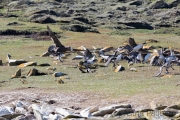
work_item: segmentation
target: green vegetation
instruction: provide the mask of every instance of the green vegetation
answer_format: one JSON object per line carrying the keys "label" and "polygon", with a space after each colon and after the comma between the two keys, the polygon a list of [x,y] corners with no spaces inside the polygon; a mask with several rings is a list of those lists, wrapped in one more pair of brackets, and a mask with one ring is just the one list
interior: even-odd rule
{"label": "green vegetation", "polygon": [[[57,68],[57,72],[67,73],[70,78],[64,80],[65,84],[57,84],[54,77],[49,73],[53,72],[47,70],[48,67],[43,67],[37,66],[22,68],[22,73],[25,77],[30,69],[35,68],[42,72],[46,72],[50,75],[40,76],[33,76],[27,78],[28,84],[22,84],[19,78],[10,79],[11,75],[13,75],[18,68],[17,66],[1,66],[0,74],[1,78],[0,81],[8,81],[4,83],[0,83],[0,90],[11,90],[20,88],[35,87],[46,89],[46,91],[51,90],[65,92],[94,92],[103,94],[108,96],[112,98],[117,98],[121,96],[142,94],[142,95],[151,97],[160,94],[165,96],[174,95],[178,95],[179,91],[178,87],[174,87],[179,80],[179,75],[175,75],[168,77],[163,78],[159,77],[153,77],[160,67],[153,67],[146,64],[136,64],[132,66],[137,68],[139,72],[133,72],[127,69],[127,63],[122,61],[121,64],[125,67],[125,71],[117,73],[113,72],[112,64],[108,67],[98,67],[97,72],[88,74],[82,74],[78,69],[73,67],[79,62],[77,61],[72,61],[71,58],[77,54],[74,53],[66,59],[65,59],[63,63],[54,64],[52,58],[48,57],[41,57],[39,56],[47,50],[48,46],[52,44],[52,41],[36,41],[28,38],[24,38],[21,36],[16,37],[8,36],[2,36],[0,42],[0,56],[4,63],[5,63],[6,54],[10,53],[14,59],[24,59],[30,61],[35,61],[39,64],[44,63],[49,63],[53,67]],[[178,41],[179,37],[175,35],[171,34],[154,34],[150,32],[152,31],[147,32],[139,30],[130,30],[126,32],[129,33],[129,36],[119,35],[108,35],[109,33],[113,33],[113,31],[106,29],[98,29],[102,34],[89,33],[63,32],[63,36],[66,38],[61,38],[61,42],[66,45],[70,45],[75,48],[79,46],[83,45],[90,48],[92,46],[98,47],[109,46],[121,46],[124,40],[129,37],[134,37],[137,42],[140,43],[148,39],[156,39],[160,41],[159,43],[154,43],[148,44],[158,46],[158,45],[167,46],[172,46],[179,49],[180,44]],[[45,29],[47,25],[37,25],[34,29],[38,30]],[[175,67],[176,71],[170,70],[170,74],[180,73],[179,67]],[[53,31],[58,30],[59,27],[54,25],[50,25]],[[27,26],[31,26],[31,30],[34,23],[28,23]],[[29,30],[29,27],[25,28]]]}
{"label": "green vegetation", "polygon": [[[145,98],[152,98],[156,96],[179,96],[179,87],[174,86],[179,82],[179,78],[180,68],[177,66],[175,66],[175,71],[170,69],[170,76],[160,77],[152,77],[159,71],[159,67],[151,66],[147,64],[136,64],[132,66],[138,69],[138,72],[134,72],[130,71],[127,67],[127,63],[123,61],[119,63],[127,69],[122,72],[116,73],[113,71],[112,64],[108,67],[99,67],[95,73],[83,74],[76,68],[74,68],[78,61],[71,61],[72,57],[76,56],[76,53],[72,53],[63,63],[57,62],[59,63],[55,64],[53,58],[47,57],[40,57],[41,54],[47,51],[47,48],[53,43],[50,39],[45,41],[37,41],[32,38],[26,38],[23,36],[0,36],[0,58],[5,65],[0,67],[0,91],[19,89],[19,88],[36,87],[48,92],[48,91],[52,90],[55,92],[69,92],[71,93],[76,92],[80,93],[83,92],[100,93],[108,97],[113,98],[117,98],[136,95],[140,95]],[[157,43],[148,43],[147,45],[151,46],[152,45],[154,46],[171,47],[180,49],[180,44],[179,40],[180,36],[180,28],[164,28],[151,30],[139,29],[114,30],[103,28],[97,28],[100,34],[94,33],[85,33],[65,31],[60,29],[61,26],[57,23],[55,24],[41,24],[29,22],[26,17],[22,16],[22,11],[16,12],[11,10],[8,14],[15,14],[21,16],[17,18],[15,17],[0,17],[0,31],[10,29],[26,31],[37,32],[46,30],[47,25],[49,25],[52,31],[62,35],[60,41],[66,46],[72,46],[74,49],[82,45],[88,48],[92,48],[93,45],[97,48],[101,48],[107,46],[119,47],[123,45],[127,38],[133,37],[137,43],[141,43],[147,41],[145,40],[154,39],[160,41]],[[57,84],[56,78],[52,77],[52,71],[47,70],[48,67],[33,66],[24,68],[22,68],[22,73],[25,77],[30,69],[35,68],[43,72],[47,72],[49,75],[41,76],[31,76],[26,79],[29,84],[23,84],[19,78],[10,79],[13,74],[15,73],[18,68],[17,66],[7,66],[6,56],[9,52],[13,59],[23,59],[29,61],[34,61],[38,64],[45,63],[49,63],[51,68],[57,68],[57,72],[67,73],[70,79],[64,79],[65,84]],[[7,12],[7,8],[3,9],[0,9],[0,14],[7,14]],[[8,23],[18,22],[20,25],[7,26]],[[0,6],[4,3],[0,2]]]}

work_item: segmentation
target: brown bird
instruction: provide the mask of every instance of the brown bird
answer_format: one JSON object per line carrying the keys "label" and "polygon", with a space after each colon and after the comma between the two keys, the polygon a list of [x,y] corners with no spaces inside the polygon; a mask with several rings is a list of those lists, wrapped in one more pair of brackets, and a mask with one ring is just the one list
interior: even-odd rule
{"label": "brown bird", "polygon": [[49,33],[49,35],[54,43],[56,45],[53,45],[49,46],[48,51],[51,55],[56,56],[58,56],[58,61],[59,59],[62,63],[61,59],[62,55],[69,51],[73,52],[71,51],[73,51],[72,47],[68,46],[69,47],[66,47],[63,45],[61,43],[55,35],[51,30],[48,25],[47,28],[47,29]]}

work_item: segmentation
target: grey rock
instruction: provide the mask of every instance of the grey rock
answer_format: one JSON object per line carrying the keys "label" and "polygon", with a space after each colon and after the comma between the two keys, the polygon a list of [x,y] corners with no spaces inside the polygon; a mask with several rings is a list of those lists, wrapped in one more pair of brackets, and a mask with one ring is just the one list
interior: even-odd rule
{"label": "grey rock", "polygon": [[12,113],[14,114],[9,114],[3,115],[0,117],[7,118],[5,119],[10,120],[22,115],[23,115],[25,114],[17,113]]}
{"label": "grey rock", "polygon": [[60,114],[66,117],[66,116],[74,114],[73,112],[63,108],[55,108],[55,111]]}
{"label": "grey rock", "polygon": [[0,106],[0,116],[7,115],[7,114],[11,114],[11,113],[6,107],[2,106]]}
{"label": "grey rock", "polygon": [[166,116],[171,117],[175,116],[179,111],[175,109],[171,108],[167,108],[163,110],[162,113],[162,114]]}
{"label": "grey rock", "polygon": [[27,111],[22,107],[16,107],[15,110],[16,113],[19,113],[26,114]]}
{"label": "grey rock", "polygon": [[129,104],[117,104],[113,105],[107,106],[100,108],[99,109],[99,110],[112,109],[112,108],[116,109],[121,108],[131,108],[131,105]]}
{"label": "grey rock", "polygon": [[55,109],[54,107],[47,104],[43,104],[41,107],[40,113],[44,115],[48,115],[56,110]]}
{"label": "grey rock", "polygon": [[93,115],[91,116],[103,116],[107,114],[111,114],[117,109],[113,108],[108,109],[100,110],[91,114]]}
{"label": "grey rock", "polygon": [[170,120],[172,119],[162,114],[162,111],[155,110],[157,111],[153,111],[145,112],[144,114],[145,118],[149,120]]}
{"label": "grey rock", "polygon": [[148,6],[148,9],[155,9],[168,8],[168,4],[163,0],[157,0],[153,2]]}
{"label": "grey rock", "polygon": [[169,5],[170,8],[175,7],[176,7],[180,4],[180,0],[174,0],[170,2]]}
{"label": "grey rock", "polygon": [[49,120],[56,120],[63,119],[63,117],[58,114],[49,114]]}
{"label": "grey rock", "polygon": [[177,109],[175,110],[180,110],[180,104],[176,104],[178,105],[173,105],[168,107],[168,108]]}
{"label": "grey rock", "polygon": [[151,25],[146,22],[142,21],[126,21],[128,20],[122,21],[123,20],[119,21],[118,20],[118,24],[124,24],[128,26],[132,27],[136,29],[148,29],[152,30],[153,28]]}
{"label": "grey rock", "polygon": [[91,117],[93,115],[90,115],[94,112],[97,112],[99,110],[97,106],[92,106],[90,107],[89,107],[81,111],[80,110],[80,115],[84,117]]}
{"label": "grey rock", "polygon": [[34,109],[33,108],[34,115],[37,120],[44,120],[43,117],[43,115],[38,111]]}
{"label": "grey rock", "polygon": [[120,116],[126,114],[133,113],[135,111],[131,108],[118,108],[120,109],[116,109],[112,114],[112,116]]}

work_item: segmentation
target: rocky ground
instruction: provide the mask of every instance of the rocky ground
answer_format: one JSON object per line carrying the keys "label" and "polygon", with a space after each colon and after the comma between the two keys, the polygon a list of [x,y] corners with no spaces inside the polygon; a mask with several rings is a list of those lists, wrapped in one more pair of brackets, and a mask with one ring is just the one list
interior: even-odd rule
{"label": "rocky ground", "polygon": [[[36,88],[23,88],[12,91],[1,92],[0,99],[0,115],[2,119],[27,120],[37,119],[40,120],[59,120],[64,118],[99,119],[123,119],[140,120],[138,119],[147,120],[152,119],[156,120],[163,119],[169,120],[171,119],[178,120],[180,115],[180,106],[178,101],[178,97],[156,98],[152,100],[145,100],[144,101],[145,97],[135,96],[130,97],[132,98],[127,98],[112,100],[100,94],[96,93],[68,93],[46,92],[43,90]],[[170,99],[174,99],[174,104],[167,102]],[[146,103],[149,102],[149,104]]]}

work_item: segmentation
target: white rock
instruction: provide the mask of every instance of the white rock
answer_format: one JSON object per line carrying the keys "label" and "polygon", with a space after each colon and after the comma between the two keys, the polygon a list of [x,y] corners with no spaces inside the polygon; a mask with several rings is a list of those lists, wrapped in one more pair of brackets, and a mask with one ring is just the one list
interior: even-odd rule
{"label": "white rock", "polygon": [[103,116],[107,114],[111,114],[117,109],[113,108],[108,109],[100,110],[91,114],[94,116]]}
{"label": "white rock", "polygon": [[63,118],[63,117],[57,114],[49,114],[49,119],[47,120],[59,120]]}
{"label": "white rock", "polygon": [[63,108],[55,108],[55,111],[60,114],[66,117],[67,116],[73,114],[73,112],[71,111],[69,111]]}
{"label": "white rock", "polygon": [[20,113],[25,114],[26,112],[26,110],[22,107],[16,107],[15,110],[16,113]]}
{"label": "white rock", "polygon": [[100,110],[104,110],[114,108],[116,109],[121,108],[131,108],[131,105],[129,104],[113,104],[115,105],[106,106],[98,109]]}
{"label": "white rock", "polygon": [[33,108],[34,116],[35,116],[37,120],[43,120],[43,115],[38,111],[34,109]]}
{"label": "white rock", "polygon": [[91,113],[98,111],[98,107],[96,106],[93,106],[89,107],[81,111],[80,110],[80,115],[83,117],[91,117],[92,116]]}
{"label": "white rock", "polygon": [[11,113],[6,107],[2,106],[0,106],[0,116],[8,114],[12,114]]}
{"label": "white rock", "polygon": [[54,107],[51,106],[47,104],[43,104],[41,107],[40,113],[44,115],[49,115],[50,113],[54,111]]}
{"label": "white rock", "polygon": [[41,111],[39,110],[41,110],[41,106],[36,104],[32,104],[31,106],[33,110]]}
{"label": "white rock", "polygon": [[5,106],[5,107],[11,114],[14,113],[14,109],[11,107]]}
{"label": "white rock", "polygon": [[23,105],[23,103],[19,101],[17,101],[15,105],[17,107],[22,107]]}

